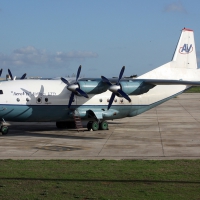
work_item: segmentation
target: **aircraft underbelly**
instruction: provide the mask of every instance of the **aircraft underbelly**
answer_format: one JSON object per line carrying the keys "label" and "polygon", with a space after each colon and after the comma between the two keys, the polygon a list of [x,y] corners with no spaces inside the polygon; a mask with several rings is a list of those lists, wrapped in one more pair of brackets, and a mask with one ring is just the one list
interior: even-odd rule
{"label": "aircraft underbelly", "polygon": [[4,106],[4,110],[0,110],[0,118],[2,118],[7,121],[39,121],[37,122],[41,121],[45,122],[46,121],[53,121],[66,120],[70,117],[66,108],[66,106],[22,106],[24,105],[19,106],[11,105],[6,105],[8,106]]}

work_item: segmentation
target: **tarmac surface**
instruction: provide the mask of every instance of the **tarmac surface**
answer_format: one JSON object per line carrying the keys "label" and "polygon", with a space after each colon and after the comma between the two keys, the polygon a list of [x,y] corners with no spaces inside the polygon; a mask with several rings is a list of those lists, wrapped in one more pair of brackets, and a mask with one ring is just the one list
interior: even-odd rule
{"label": "tarmac surface", "polygon": [[104,159],[112,159],[116,160],[125,159],[165,160],[174,159],[200,159],[200,94],[190,94],[185,93],[171,100],[136,117],[120,119],[120,120],[109,121],[109,131],[80,131],[73,129],[69,130],[59,130],[55,127],[55,123],[11,123],[8,135],[4,136],[0,135],[0,159],[43,159],[47,160],[52,159],[93,159],[97,160]]}

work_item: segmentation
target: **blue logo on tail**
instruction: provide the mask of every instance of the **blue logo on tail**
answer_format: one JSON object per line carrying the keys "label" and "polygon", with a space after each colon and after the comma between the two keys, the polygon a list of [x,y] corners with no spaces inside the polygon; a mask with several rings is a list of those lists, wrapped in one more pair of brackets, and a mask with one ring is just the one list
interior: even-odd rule
{"label": "blue logo on tail", "polygon": [[193,47],[191,43],[191,45],[185,44],[182,46],[184,47],[180,47],[179,52],[179,53],[184,54],[188,54],[192,52],[193,51]]}

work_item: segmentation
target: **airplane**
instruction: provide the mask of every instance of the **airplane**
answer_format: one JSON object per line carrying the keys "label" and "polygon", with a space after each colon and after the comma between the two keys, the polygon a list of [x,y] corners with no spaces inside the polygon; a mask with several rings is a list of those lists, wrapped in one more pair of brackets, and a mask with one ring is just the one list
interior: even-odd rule
{"label": "airplane", "polygon": [[192,86],[200,86],[200,71],[197,67],[197,62],[193,29],[183,28],[173,56],[171,61],[140,76],[135,78],[123,78],[125,67],[122,67],[118,78],[111,78],[109,79],[104,76],[100,78],[79,78],[81,70],[80,65],[75,78],[62,78],[54,80],[30,80],[26,79],[5,81],[0,81],[0,109],[1,129],[2,135],[8,134],[8,127],[5,122],[7,121],[20,122],[55,122],[58,129],[74,127],[75,124],[73,116],[78,115],[82,121],[86,121],[88,130],[96,131],[100,129],[105,130],[109,129],[107,120],[113,120],[128,117],[133,117],[157,106],[179,95]]}

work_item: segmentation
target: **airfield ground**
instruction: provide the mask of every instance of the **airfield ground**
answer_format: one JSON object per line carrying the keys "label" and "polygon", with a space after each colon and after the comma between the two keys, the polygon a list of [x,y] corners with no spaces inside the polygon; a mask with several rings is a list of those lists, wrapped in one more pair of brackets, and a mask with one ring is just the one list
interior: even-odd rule
{"label": "airfield ground", "polygon": [[191,94],[183,94],[141,115],[131,118],[127,118],[119,120],[109,121],[109,131],[91,131],[77,132],[77,130],[57,130],[54,123],[11,123],[9,134],[4,136],[0,135],[0,159],[75,159],[93,159],[97,160],[104,159],[112,159],[116,160],[125,159],[155,159],[159,160],[180,159],[200,159],[200,94]]}

